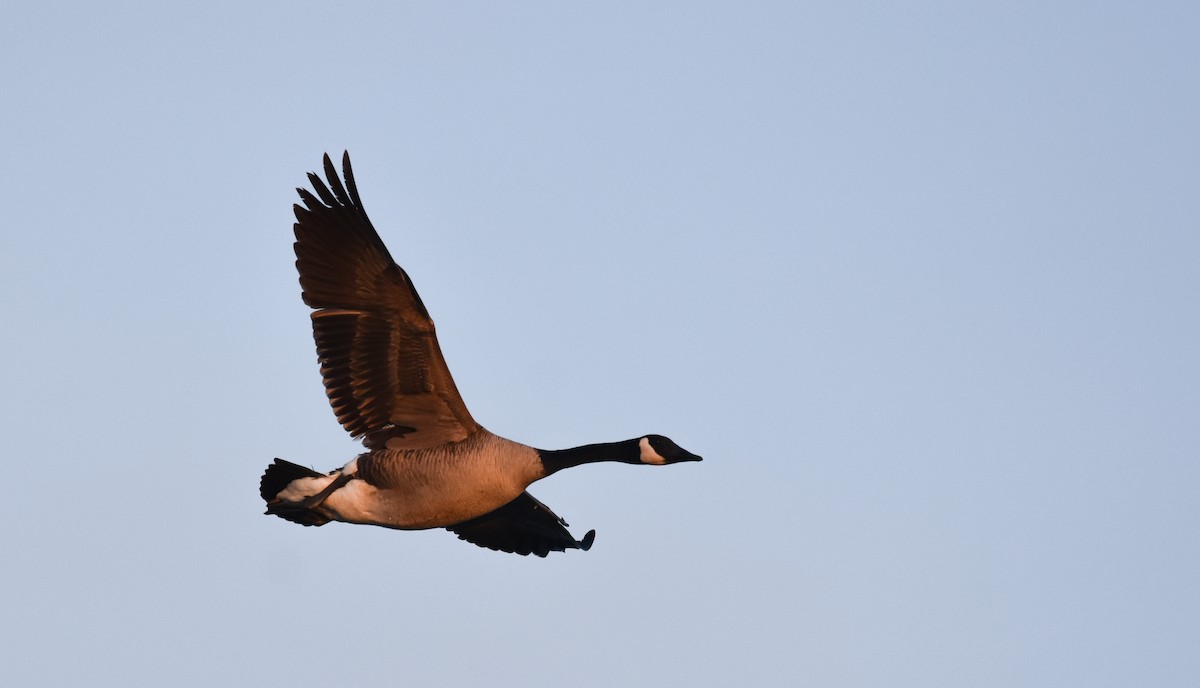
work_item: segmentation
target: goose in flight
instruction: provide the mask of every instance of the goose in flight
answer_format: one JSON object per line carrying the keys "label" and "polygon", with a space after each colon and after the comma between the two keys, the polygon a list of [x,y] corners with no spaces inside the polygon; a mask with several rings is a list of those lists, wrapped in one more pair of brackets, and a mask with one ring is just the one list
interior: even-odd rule
{"label": "goose in flight", "polygon": [[340,424],[367,449],[342,467],[325,474],[277,458],[259,481],[267,513],[309,527],[334,521],[407,529],[446,528],[463,540],[494,550],[545,557],[549,552],[591,548],[595,530],[576,540],[567,529],[567,523],[525,490],[530,484],[565,468],[601,461],[656,465],[702,460],[662,435],[651,434],[622,441],[557,450],[536,449],[490,433],[473,419],[457,390],[439,346],[433,322],[406,272],[394,262],[363,209],[347,153],[342,158],[344,185],[328,155],[323,158],[327,183],[314,173],[308,175],[313,191],[297,189],[304,206],[295,205],[295,250],[303,300],[310,307],[314,336],[326,392]]}

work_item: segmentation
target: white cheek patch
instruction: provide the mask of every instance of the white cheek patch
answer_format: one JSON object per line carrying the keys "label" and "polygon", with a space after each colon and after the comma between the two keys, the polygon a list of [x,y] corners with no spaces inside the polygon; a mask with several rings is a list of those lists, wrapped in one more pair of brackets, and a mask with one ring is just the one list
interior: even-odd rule
{"label": "white cheek patch", "polygon": [[666,459],[659,454],[652,446],[647,438],[644,437],[639,440],[640,454],[640,461],[646,464],[663,465],[666,463]]}

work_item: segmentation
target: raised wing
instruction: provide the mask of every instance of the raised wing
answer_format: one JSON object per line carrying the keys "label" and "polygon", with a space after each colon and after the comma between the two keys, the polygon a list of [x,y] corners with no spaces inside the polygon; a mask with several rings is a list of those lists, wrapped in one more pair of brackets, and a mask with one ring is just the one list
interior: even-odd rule
{"label": "raised wing", "polygon": [[577,548],[585,551],[591,548],[595,535],[594,530],[588,532],[581,541],[575,540],[566,527],[567,523],[526,491],[504,506],[475,518],[447,528],[461,539],[486,548],[524,555],[533,554],[543,558],[551,551],[564,551]]}
{"label": "raised wing", "polygon": [[304,205],[295,205],[295,250],[304,303],[317,310],[312,313],[314,336],[326,390],[338,420],[353,437],[362,439],[368,448],[418,448],[463,440],[478,429],[460,396],[439,348],[434,324],[406,272],[395,263],[362,208],[347,152],[343,157],[344,187],[328,155],[324,155],[324,169],[328,184],[312,172],[308,176],[315,194],[297,188]]}

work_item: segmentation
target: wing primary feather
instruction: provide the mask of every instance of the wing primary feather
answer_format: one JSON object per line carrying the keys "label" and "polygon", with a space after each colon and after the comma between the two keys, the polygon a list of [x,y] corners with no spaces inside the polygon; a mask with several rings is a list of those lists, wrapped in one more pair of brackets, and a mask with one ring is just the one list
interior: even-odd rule
{"label": "wing primary feather", "polygon": [[293,206],[298,210],[305,213],[310,216],[316,209],[322,205],[315,196],[306,189],[298,187],[296,190],[304,203],[304,208],[297,204]]}
{"label": "wing primary feather", "polygon": [[362,209],[362,203],[358,192],[351,165],[348,150],[343,152],[343,173],[346,186],[349,192],[350,198],[354,205]]}
{"label": "wing primary feather", "polygon": [[320,177],[314,173],[308,173],[308,177],[312,186],[314,191],[318,194],[326,207],[335,208],[339,206],[338,201]]}
{"label": "wing primary feather", "polygon": [[342,184],[338,176],[335,168],[327,152],[324,157],[324,167],[329,186],[340,205],[348,207],[355,207],[354,203],[350,198]]}

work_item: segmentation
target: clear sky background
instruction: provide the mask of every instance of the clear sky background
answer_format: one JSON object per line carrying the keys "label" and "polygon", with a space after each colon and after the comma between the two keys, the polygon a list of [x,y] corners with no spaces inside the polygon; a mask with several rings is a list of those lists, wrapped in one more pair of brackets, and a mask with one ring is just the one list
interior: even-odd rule
{"label": "clear sky background", "polygon": [[[0,537],[0,671],[7,685],[978,686],[1186,686],[1200,675],[1200,11],[1196,2],[818,3],[45,3],[10,6],[0,27],[0,126],[5,162],[0,194],[5,526]],[[598,529],[593,551],[527,559],[478,549],[443,531],[409,533],[339,524],[307,529],[263,515],[257,479],[274,456],[329,470],[358,453],[325,401],[291,253],[293,188],[341,149],[350,149],[367,211],[435,316],[444,353],[473,415],[495,433],[548,449],[663,432],[706,461],[660,469],[603,464],[563,472],[531,490],[582,533]]]}

